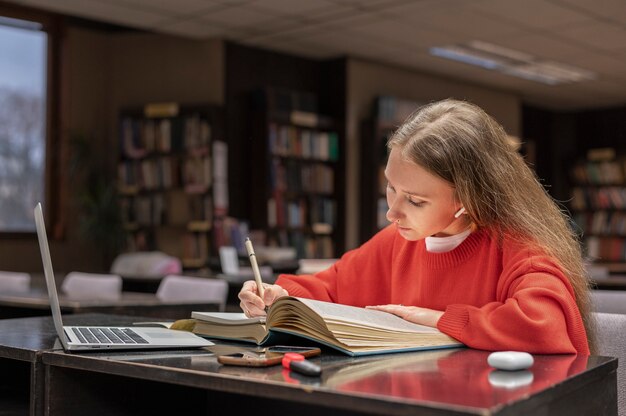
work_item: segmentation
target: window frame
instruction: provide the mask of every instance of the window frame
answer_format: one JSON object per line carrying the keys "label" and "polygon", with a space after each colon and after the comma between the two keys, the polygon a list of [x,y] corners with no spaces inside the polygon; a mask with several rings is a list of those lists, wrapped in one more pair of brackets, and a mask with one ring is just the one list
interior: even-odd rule
{"label": "window frame", "polygon": [[[43,182],[44,190],[44,211],[48,228],[48,238],[58,239],[62,237],[62,227],[56,226],[60,223],[61,204],[63,200],[60,169],[61,156],[60,121],[60,83],[61,17],[55,14],[43,12],[26,7],[10,5],[0,2],[0,16],[36,22],[42,25],[42,29],[47,35],[46,107],[45,128],[45,135],[44,178]],[[33,231],[0,231],[0,240],[13,239],[35,239],[37,234]],[[56,187],[59,192],[52,192]]]}

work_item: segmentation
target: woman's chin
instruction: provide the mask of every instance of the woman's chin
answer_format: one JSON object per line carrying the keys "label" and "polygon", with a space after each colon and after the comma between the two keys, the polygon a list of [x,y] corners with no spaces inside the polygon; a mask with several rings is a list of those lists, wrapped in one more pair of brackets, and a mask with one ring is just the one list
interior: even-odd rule
{"label": "woman's chin", "polygon": [[410,228],[405,228],[398,226],[397,225],[397,229],[400,235],[407,240],[412,241],[418,240],[419,239],[416,234],[414,230]]}

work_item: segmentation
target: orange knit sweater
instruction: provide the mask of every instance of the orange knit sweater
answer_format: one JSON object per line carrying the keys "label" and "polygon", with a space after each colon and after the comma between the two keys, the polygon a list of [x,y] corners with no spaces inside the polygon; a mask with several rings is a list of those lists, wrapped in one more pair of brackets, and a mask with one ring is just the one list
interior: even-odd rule
{"label": "orange knit sweater", "polygon": [[426,251],[424,240],[408,241],[398,234],[393,225],[383,230],[359,248],[348,252],[329,269],[314,275],[280,275],[276,283],[286,289],[291,296],[309,298],[357,306],[392,304],[412,305],[445,311],[437,325],[440,330],[470,347],[487,350],[518,350],[533,353],[569,353],[590,354],[585,329],[575,301],[572,287],[553,258],[535,253],[513,241],[505,241],[501,246],[484,231],[473,232],[459,247],[447,253],[431,253]]}

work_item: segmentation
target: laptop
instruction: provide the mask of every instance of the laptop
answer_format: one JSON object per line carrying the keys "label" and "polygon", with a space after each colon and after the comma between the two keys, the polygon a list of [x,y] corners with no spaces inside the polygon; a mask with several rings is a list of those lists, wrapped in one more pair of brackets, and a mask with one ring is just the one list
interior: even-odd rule
{"label": "laptop", "polygon": [[61,313],[45,227],[41,203],[34,208],[35,221],[48,293],[55,329],[65,351],[112,350],[188,348],[201,347],[213,345],[213,343],[188,331],[180,331],[157,327],[116,327],[94,326],[63,326]]}

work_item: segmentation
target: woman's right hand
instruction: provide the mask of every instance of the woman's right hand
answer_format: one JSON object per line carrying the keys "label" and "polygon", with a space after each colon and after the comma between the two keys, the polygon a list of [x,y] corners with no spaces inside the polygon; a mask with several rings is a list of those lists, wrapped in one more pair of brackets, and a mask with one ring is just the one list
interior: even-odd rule
{"label": "woman's right hand", "polygon": [[266,315],[265,308],[271,306],[279,297],[288,296],[288,292],[282,287],[277,285],[263,284],[264,292],[264,300],[258,294],[256,282],[253,280],[245,282],[238,295],[240,302],[240,306],[247,317],[263,316]]}

